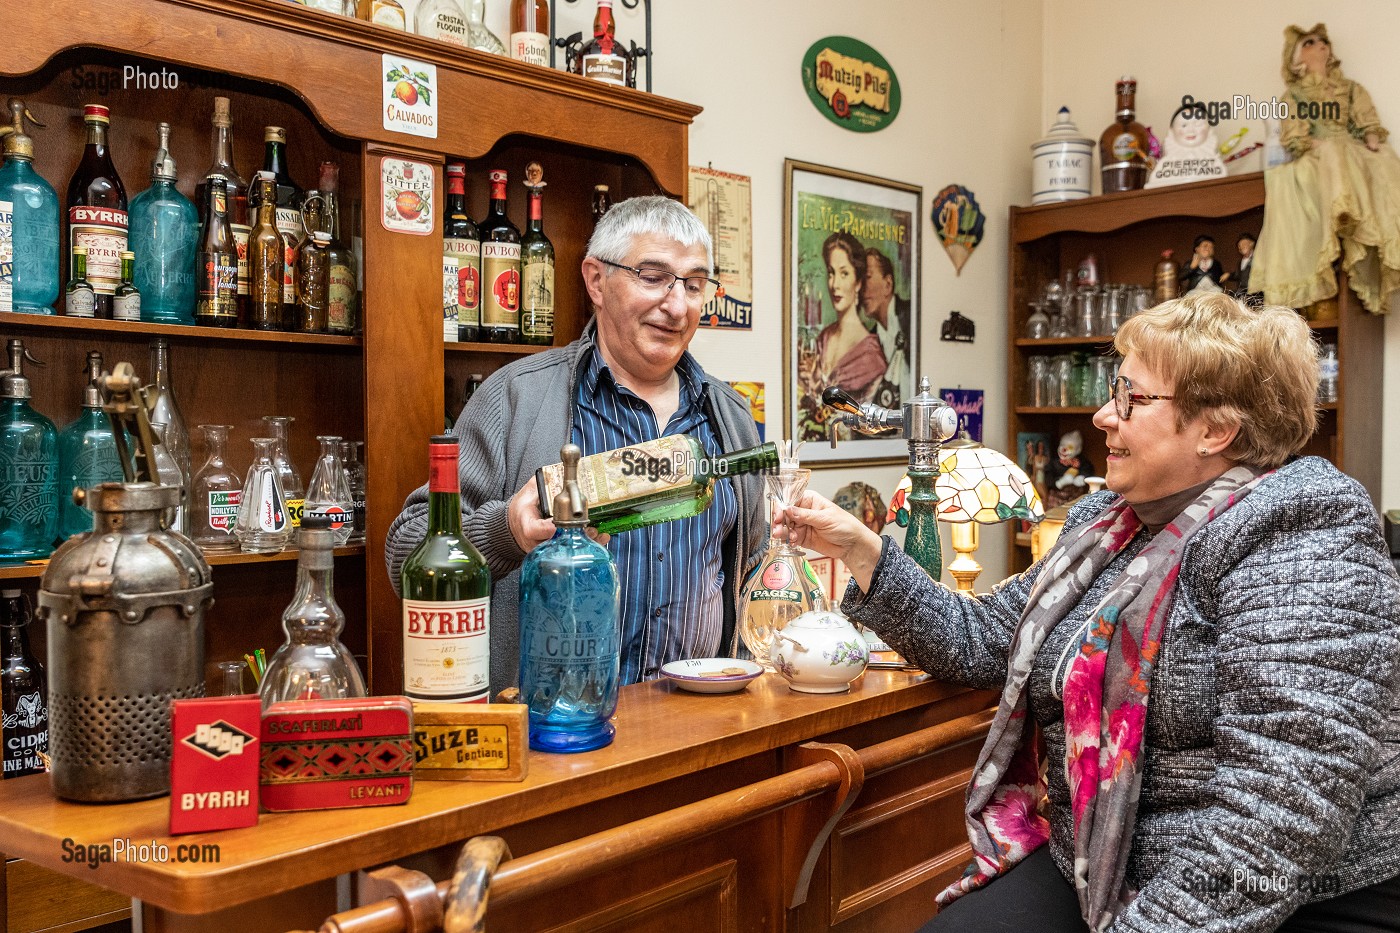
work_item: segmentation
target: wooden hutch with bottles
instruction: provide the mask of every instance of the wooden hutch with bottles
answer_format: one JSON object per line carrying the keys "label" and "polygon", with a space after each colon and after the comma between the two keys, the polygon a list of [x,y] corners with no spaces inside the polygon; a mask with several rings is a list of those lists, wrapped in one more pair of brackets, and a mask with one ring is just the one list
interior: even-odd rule
{"label": "wooden hutch with bottles", "polygon": [[[1100,282],[1152,285],[1155,266],[1167,248],[1182,268],[1189,264],[1195,236],[1206,233],[1215,239],[1217,257],[1229,271],[1238,267],[1237,240],[1242,232],[1257,236],[1262,225],[1265,194],[1263,174],[1252,173],[1215,180],[1113,194],[1010,210],[1007,367],[1009,412],[1006,450],[1017,450],[1019,434],[1047,434],[1053,445],[1062,434],[1078,429],[1084,441],[1084,455],[1101,472],[1108,456],[1102,432],[1091,425],[1097,406],[1041,407],[1032,406],[1028,372],[1030,357],[1082,351],[1092,354],[1111,353],[1112,336],[1027,338],[1030,308],[1048,281],[1059,279],[1088,256],[1095,255]],[[1375,419],[1382,380],[1383,320],[1364,311],[1341,275],[1339,298],[1306,311],[1318,342],[1336,345],[1340,371],[1337,401],[1321,403],[1318,430],[1303,453],[1324,456],[1361,482],[1376,500],[1380,493],[1380,434]],[[1030,565],[1030,537],[1014,529],[1009,571],[1016,572]]]}
{"label": "wooden hutch with bottles", "polygon": [[[170,341],[174,390],[188,425],[230,424],[229,462],[242,474],[265,414],[293,416],[290,453],[305,475],[323,433],[367,441],[367,541],[337,550],[335,590],[348,619],[342,640],[367,664],[371,693],[398,693],[401,668],[400,607],[385,569],[385,537],[404,500],[427,477],[427,440],[458,414],[469,379],[543,347],[444,342],[442,317],[444,162],[466,161],[469,214],[485,214],[488,170],[510,173],[510,216],[524,228],[524,167],[539,161],[546,176],[545,225],[557,253],[555,345],[576,339],[587,323],[580,265],[590,230],[593,186],[606,183],[616,199],[651,193],[685,195],[689,125],[700,108],[275,0],[132,0],[100,9],[76,0],[7,7],[8,44],[0,52],[0,89],[25,101],[46,127],[35,131],[36,168],[61,194],[83,150],[82,106],[95,101],[111,108],[110,148],[129,193],[145,188],[160,122],[170,122],[179,189],[188,196],[211,159],[210,117],[216,95],[231,98],[235,164],[246,178],[257,168],[266,124],[286,128],[292,177],[311,180],[320,161],[339,163],[343,228],[363,241],[362,334],[353,337],[0,314],[0,335],[21,337],[45,366],[30,369],[34,406],[62,426],[77,414],[85,354],[94,348],[147,374],[148,345],[157,335]],[[932,895],[960,872],[968,853],[960,812],[963,786],[988,725],[994,694],[945,686],[905,671],[872,671],[848,697],[803,698],[772,677],[734,698],[681,696],[659,682],[624,689],[618,743],[581,763],[575,756],[541,756],[522,785],[422,782],[405,808],[263,815],[261,826],[212,835],[224,857],[214,865],[72,865],[54,837],[165,836],[166,800],[92,807],[55,800],[42,777],[23,778],[0,787],[0,846],[13,855],[0,875],[0,933],[87,929],[125,921],[139,897],[145,930],[313,928],[345,902],[355,869],[395,860],[445,877],[457,847],[470,834],[501,831],[518,854],[568,847],[569,878],[547,871],[550,888],[512,906],[505,926],[661,929],[871,929],[918,925],[931,911]],[[208,664],[281,644],[280,616],[292,593],[296,553],[214,557],[215,604],[205,619]],[[437,136],[406,135],[384,129],[384,76],[404,60],[436,66]],[[432,230],[417,237],[385,228],[381,162],[408,159],[431,168]],[[652,818],[667,828],[631,853],[610,843]],[[42,565],[0,566],[0,578],[34,592]],[[131,77],[175,72],[157,88]]]}

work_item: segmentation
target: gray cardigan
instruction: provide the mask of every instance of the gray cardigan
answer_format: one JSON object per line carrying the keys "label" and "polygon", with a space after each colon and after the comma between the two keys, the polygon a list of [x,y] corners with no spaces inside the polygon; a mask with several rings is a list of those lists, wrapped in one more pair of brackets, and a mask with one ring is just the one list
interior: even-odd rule
{"label": "gray cardigan", "polygon": [[[1373,506],[1362,487],[1324,460],[1311,457],[1291,462],[1263,481],[1250,495],[1202,529],[1188,545],[1152,686],[1145,738],[1146,762],[1127,878],[1140,892],[1111,928],[1115,931],[1272,931],[1303,903],[1341,894],[1400,874],[1400,584],[1386,554]],[[1006,680],[1009,643],[1041,564],[1000,584],[991,594],[970,598],[938,586],[888,540],[867,596],[852,583],[842,607],[937,678],[997,690]],[[1052,857],[1067,880],[1072,877],[1073,846],[1064,758],[1063,707],[1057,688],[1080,627],[1118,573],[1147,543],[1143,532],[1100,577],[1040,649],[1030,680],[1030,706],[1047,744]],[[1101,512],[1116,496],[1102,491],[1073,507],[1067,530]],[[1287,891],[1265,890],[1278,877],[1287,878]]]}
{"label": "gray cardigan", "polygon": [[[525,555],[508,529],[507,503],[540,466],[558,462],[561,448],[571,437],[578,373],[586,353],[593,348],[595,327],[591,321],[580,339],[566,346],[518,359],[490,375],[476,391],[453,428],[460,441],[459,474],[463,531],[486,560],[492,574],[490,680],[493,693],[517,683],[519,656],[518,605],[520,567]],[[769,529],[763,508],[763,478],[753,474],[731,478],[737,501],[738,520],[723,549],[726,631],[731,655],[737,650],[737,618],[742,582],[763,551]],[[707,375],[709,416],[726,452],[756,446],[760,438],[746,402],[725,383]],[[426,484],[412,492],[388,533],[385,562],[397,593],[402,563],[427,532],[428,492]]]}

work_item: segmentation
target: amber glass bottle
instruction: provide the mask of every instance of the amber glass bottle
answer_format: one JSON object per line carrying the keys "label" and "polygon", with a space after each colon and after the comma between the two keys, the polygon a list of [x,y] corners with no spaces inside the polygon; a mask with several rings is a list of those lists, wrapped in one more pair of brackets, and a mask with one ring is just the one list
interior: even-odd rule
{"label": "amber glass bottle", "polygon": [[1149,168],[1149,142],[1146,128],[1135,120],[1135,80],[1130,76],[1125,76],[1116,83],[1116,121],[1105,129],[1100,139],[1100,158],[1103,194],[1141,189],[1145,184]]}

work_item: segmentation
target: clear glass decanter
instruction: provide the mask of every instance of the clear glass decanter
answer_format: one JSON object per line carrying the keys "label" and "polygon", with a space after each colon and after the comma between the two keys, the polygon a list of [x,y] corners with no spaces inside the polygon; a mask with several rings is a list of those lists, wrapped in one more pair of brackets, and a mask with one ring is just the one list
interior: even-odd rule
{"label": "clear glass decanter", "polygon": [[255,452],[242,492],[235,530],[241,549],[249,553],[277,553],[286,548],[291,536],[291,527],[280,478],[273,462],[273,451],[277,442],[275,438],[252,438]]}
{"label": "clear glass decanter", "polygon": [[223,553],[238,551],[238,544],[235,529],[242,493],[243,481],[225,461],[226,447],[230,425],[197,425],[203,437],[208,459],[191,480],[189,533],[192,540],[205,551]]}
{"label": "clear glass decanter", "polygon": [[610,720],[617,705],[620,652],[620,594],[617,571],[607,550],[587,536],[587,507],[576,480],[580,449],[568,444],[563,451],[565,489],[555,497],[552,512],[557,528],[555,536],[534,549],[523,561],[520,579],[520,688],[523,702],[529,706],[529,744],[532,749],[556,752],[580,752],[602,747],[612,742],[615,730]]}
{"label": "clear glass decanter", "polygon": [[337,436],[318,436],[321,452],[307,488],[303,513],[303,521],[309,516],[323,516],[329,520],[329,526],[338,546],[346,544],[353,528],[353,503],[345,467],[340,455],[341,438]]}
{"label": "clear glass decanter", "polygon": [[[740,622],[740,637],[755,661],[767,670],[776,670],[770,655],[776,633],[790,621],[806,612],[827,607],[825,594],[803,551],[786,540],[774,539],[762,563],[751,573],[744,586],[743,616]],[[785,507],[799,501],[810,480],[811,470],[791,467],[786,459],[779,472],[765,476],[770,498]]]}
{"label": "clear glass decanter", "polygon": [[271,458],[279,476],[290,526],[293,530],[299,526],[303,510],[305,489],[300,475],[290,457],[290,427],[295,418],[287,416],[264,416],[262,420],[268,425],[268,435],[276,440]]}
{"label": "clear glass decanter", "polygon": [[296,592],[281,619],[287,639],[270,660],[259,691],[263,709],[282,701],[359,698],[367,696],[365,683],[353,656],[338,637],[345,623],[344,614],[333,598],[333,578],[335,535],[325,517],[305,516],[300,529]]}
{"label": "clear glass decanter", "polygon": [[353,526],[348,541],[353,544],[364,543],[365,533],[367,482],[367,470],[364,462],[359,455],[359,451],[364,445],[364,441],[342,441],[341,450],[345,465],[353,509]]}
{"label": "clear glass decanter", "polygon": [[466,0],[465,5],[467,16],[467,47],[499,55],[506,55],[506,49],[497,36],[485,26],[485,0]]}

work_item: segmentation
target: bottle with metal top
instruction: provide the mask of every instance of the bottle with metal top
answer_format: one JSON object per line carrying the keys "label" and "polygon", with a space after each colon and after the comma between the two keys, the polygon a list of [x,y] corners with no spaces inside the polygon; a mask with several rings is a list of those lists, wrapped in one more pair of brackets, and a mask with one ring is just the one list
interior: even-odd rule
{"label": "bottle with metal top", "polygon": [[19,560],[48,557],[52,549],[58,525],[58,432],[52,421],[32,407],[30,383],[23,373],[23,360],[38,364],[19,338],[8,340],[9,368],[0,372],[0,560]]}
{"label": "bottle with metal top", "polygon": [[87,355],[87,378],[80,415],[58,435],[60,516],[58,535],[64,538],[92,530],[92,514],[67,495],[75,488],[85,489],[103,482],[120,482],[124,476],[109,418],[103,412],[100,382],[103,366],[102,353],[91,350]]}
{"label": "bottle with metal top", "polygon": [[[212,603],[212,574],[198,547],[181,533],[164,527],[163,515],[179,504],[179,488],[152,482],[154,438],[139,384],[128,362],[103,379],[108,399],[105,403],[121,451],[126,482],[102,484],[73,494],[95,514],[95,530],[69,539],[53,555],[39,586],[38,614],[47,624],[53,789],[59,797],[88,803],[144,799],[168,793],[172,744],[170,701],[204,695],[204,614]],[[133,463],[125,454],[127,424],[141,447]]]}
{"label": "bottle with metal top", "polygon": [[523,702],[529,706],[529,744],[532,749],[557,752],[582,752],[611,744],[616,730],[610,721],[617,704],[620,657],[620,594],[617,570],[607,550],[587,536],[588,508],[577,481],[581,449],[570,443],[561,450],[565,478],[563,490],[556,496],[551,510],[557,529],[556,535],[533,550],[525,559],[520,576],[520,688]]}

